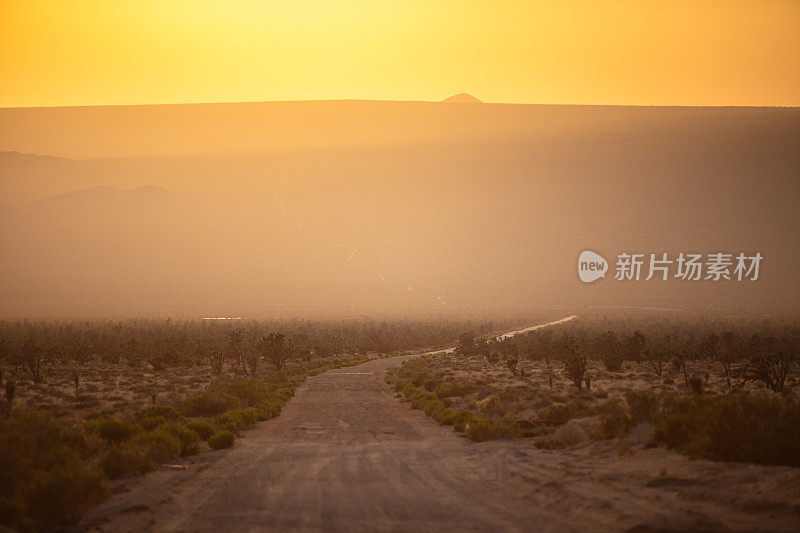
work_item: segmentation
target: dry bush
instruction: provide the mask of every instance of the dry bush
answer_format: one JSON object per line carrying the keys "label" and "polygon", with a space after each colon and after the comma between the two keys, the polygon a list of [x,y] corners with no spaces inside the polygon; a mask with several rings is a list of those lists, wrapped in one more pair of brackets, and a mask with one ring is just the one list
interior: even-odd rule
{"label": "dry bush", "polygon": [[91,450],[88,440],[81,430],[68,427],[55,421],[48,414],[33,412],[17,412],[5,420],[0,421],[0,499],[5,510],[0,513],[0,518],[6,526],[21,527],[25,516],[41,521],[63,521],[74,522],[92,505],[102,500],[106,494],[106,487],[101,474],[88,467],[85,461],[89,458]]}
{"label": "dry bush", "polygon": [[199,436],[200,440],[207,441],[209,437],[213,435],[215,431],[214,427],[210,421],[206,420],[195,420],[187,423],[187,427],[193,431]]}
{"label": "dry bush", "polygon": [[585,431],[582,426],[574,422],[570,422],[558,428],[553,435],[553,437],[565,446],[570,446],[578,444],[587,440],[587,436]]}
{"label": "dry bush", "polygon": [[605,402],[598,407],[599,424],[597,437],[601,439],[610,439],[625,437],[633,426],[633,422],[627,413],[622,401],[618,399],[612,399]]}
{"label": "dry bush", "polygon": [[467,435],[470,439],[476,442],[481,442],[489,440],[506,439],[516,439],[522,437],[518,423],[512,417],[507,417],[501,420],[488,420],[484,419],[472,421],[469,428]]}
{"label": "dry bush", "polygon": [[116,445],[107,449],[101,457],[99,461],[99,466],[106,476],[110,479],[118,479],[146,473],[153,469],[153,465],[142,449],[127,445]]}
{"label": "dry bush", "polygon": [[654,441],[693,457],[701,457],[714,460],[800,466],[800,402],[791,397],[762,394],[758,395],[736,394],[727,396],[696,396],[681,398],[671,398],[665,401],[663,414],[656,420]]}
{"label": "dry bush", "polygon": [[625,399],[629,409],[630,417],[633,423],[637,424],[642,423],[653,423],[656,419],[660,411],[661,397],[653,392],[647,391],[625,391]]}
{"label": "dry bush", "polygon": [[553,425],[560,426],[575,418],[592,415],[592,411],[588,406],[581,401],[571,401],[567,403],[555,403],[538,411],[538,419],[548,425]]}
{"label": "dry bush", "polygon": [[233,446],[235,439],[235,435],[230,431],[226,430],[222,430],[211,437],[208,441],[209,446],[214,450],[229,448]]}

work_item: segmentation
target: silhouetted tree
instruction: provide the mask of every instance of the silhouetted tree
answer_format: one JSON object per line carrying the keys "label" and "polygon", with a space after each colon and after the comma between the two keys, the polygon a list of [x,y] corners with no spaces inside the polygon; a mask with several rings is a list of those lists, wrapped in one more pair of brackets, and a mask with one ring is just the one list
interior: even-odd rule
{"label": "silhouetted tree", "polygon": [[280,371],[291,354],[291,345],[287,340],[284,334],[274,332],[262,338],[257,342],[257,350],[274,366],[276,371]]}

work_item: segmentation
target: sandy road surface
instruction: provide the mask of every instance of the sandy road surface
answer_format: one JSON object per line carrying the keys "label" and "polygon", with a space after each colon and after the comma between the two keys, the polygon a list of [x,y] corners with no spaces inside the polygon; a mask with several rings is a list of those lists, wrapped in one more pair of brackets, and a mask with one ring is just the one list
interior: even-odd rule
{"label": "sandy road surface", "polygon": [[[523,442],[472,443],[397,400],[384,380],[384,371],[409,357],[397,357],[332,371],[306,380],[277,419],[257,425],[228,450],[203,454],[189,460],[187,470],[158,472],[126,482],[128,491],[117,494],[85,517],[82,528],[106,531],[575,531],[768,530],[791,529],[792,510],[784,510],[780,521],[765,524],[759,516],[721,506],[710,498],[692,503],[684,498],[692,479],[668,478],[658,486],[650,487],[649,458],[620,461],[617,452],[587,447],[570,456],[542,452]],[[721,484],[736,483],[750,471],[715,472],[699,472],[699,476],[731,477]],[[671,455],[670,472],[686,471],[687,460]],[[781,483],[798,481],[796,475]]]}
{"label": "sandy road surface", "polygon": [[398,364],[400,357],[375,361],[313,377],[298,389],[279,417],[251,431],[221,458],[178,472],[158,472],[147,477],[130,492],[114,497],[87,517],[87,525],[100,525],[102,529],[140,531],[154,526],[160,530],[204,531],[313,530],[394,530],[523,529],[519,514],[520,498],[501,483],[487,481],[487,471],[470,461],[470,442],[453,434],[397,400],[383,381],[384,370]]}

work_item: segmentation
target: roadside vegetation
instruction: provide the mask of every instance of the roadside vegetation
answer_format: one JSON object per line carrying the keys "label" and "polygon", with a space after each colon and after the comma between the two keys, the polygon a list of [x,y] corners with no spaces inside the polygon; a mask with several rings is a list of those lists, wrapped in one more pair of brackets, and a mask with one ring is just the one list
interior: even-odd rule
{"label": "roadside vegetation", "polygon": [[594,440],[632,439],[644,446],[664,446],[694,458],[781,465],[800,466],[800,374],[797,366],[800,353],[800,331],[794,323],[766,321],[760,323],[661,318],[658,322],[604,317],[591,317],[502,340],[470,333],[461,334],[457,351],[413,359],[386,375],[398,395],[439,422],[477,441],[529,437],[538,448],[557,449]]}
{"label": "roadside vegetation", "polygon": [[277,416],[298,385],[308,377],[332,369],[366,362],[369,357],[346,357],[289,365],[260,379],[242,379],[217,383],[175,405],[153,404],[127,417],[68,421],[55,419],[50,413],[41,411],[15,410],[0,421],[0,524],[19,529],[34,529],[43,525],[76,522],[83,513],[108,495],[108,480],[144,474],[161,465],[208,450],[231,448],[239,431],[251,428],[254,424]]}
{"label": "roadside vegetation", "polygon": [[[140,475],[198,453],[232,447],[239,432],[278,415],[295,390],[308,377],[335,368],[358,364],[390,352],[448,344],[467,322],[405,322],[289,321],[278,331],[266,331],[271,323],[254,322],[144,321],[119,322],[0,322],[0,524],[19,530],[40,530],[76,522],[89,508],[104,500],[112,490],[110,481]],[[489,332],[491,323],[473,323],[469,326]],[[191,386],[181,386],[180,377],[192,376]],[[129,394],[121,395],[127,383]]]}

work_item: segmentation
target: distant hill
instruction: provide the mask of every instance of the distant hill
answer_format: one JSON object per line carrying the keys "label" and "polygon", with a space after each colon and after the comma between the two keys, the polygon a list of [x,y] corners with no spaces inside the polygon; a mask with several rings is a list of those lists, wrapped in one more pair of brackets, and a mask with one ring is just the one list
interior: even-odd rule
{"label": "distant hill", "polygon": [[47,154],[75,160],[108,158],[268,152],[442,143],[520,139],[532,144],[555,138],[633,135],[671,135],[682,131],[703,136],[710,126],[729,136],[725,130],[757,131],[761,128],[794,128],[800,118],[800,110],[781,108],[711,108],[525,105],[517,104],[445,105],[437,102],[350,101],[281,102],[0,109],[0,150]]}
{"label": "distant hill", "polygon": [[483,103],[482,101],[475,97],[467,93],[459,93],[442,100],[442,102],[459,103]]}
{"label": "distant hill", "polygon": [[156,202],[163,202],[177,199],[182,196],[157,186],[149,185],[126,190],[108,186],[96,186],[72,191],[62,194],[42,199],[27,205],[28,209],[72,209],[125,208],[143,205],[151,205]]}
{"label": "distant hill", "polygon": [[[14,209],[0,209],[0,316],[93,316],[162,315],[371,314],[516,313],[534,306],[578,310],[583,306],[639,306],[755,313],[799,311],[800,271],[796,264],[800,238],[800,158],[800,110],[782,108],[657,108],[600,106],[446,105],[436,102],[303,102],[289,103],[0,110],[0,145],[9,151],[63,154],[71,159],[15,153],[0,154],[0,200]],[[583,285],[576,274],[576,257],[588,248],[613,261],[616,253],[762,253],[764,265],[758,282],[613,281],[613,263],[605,280]]]}

